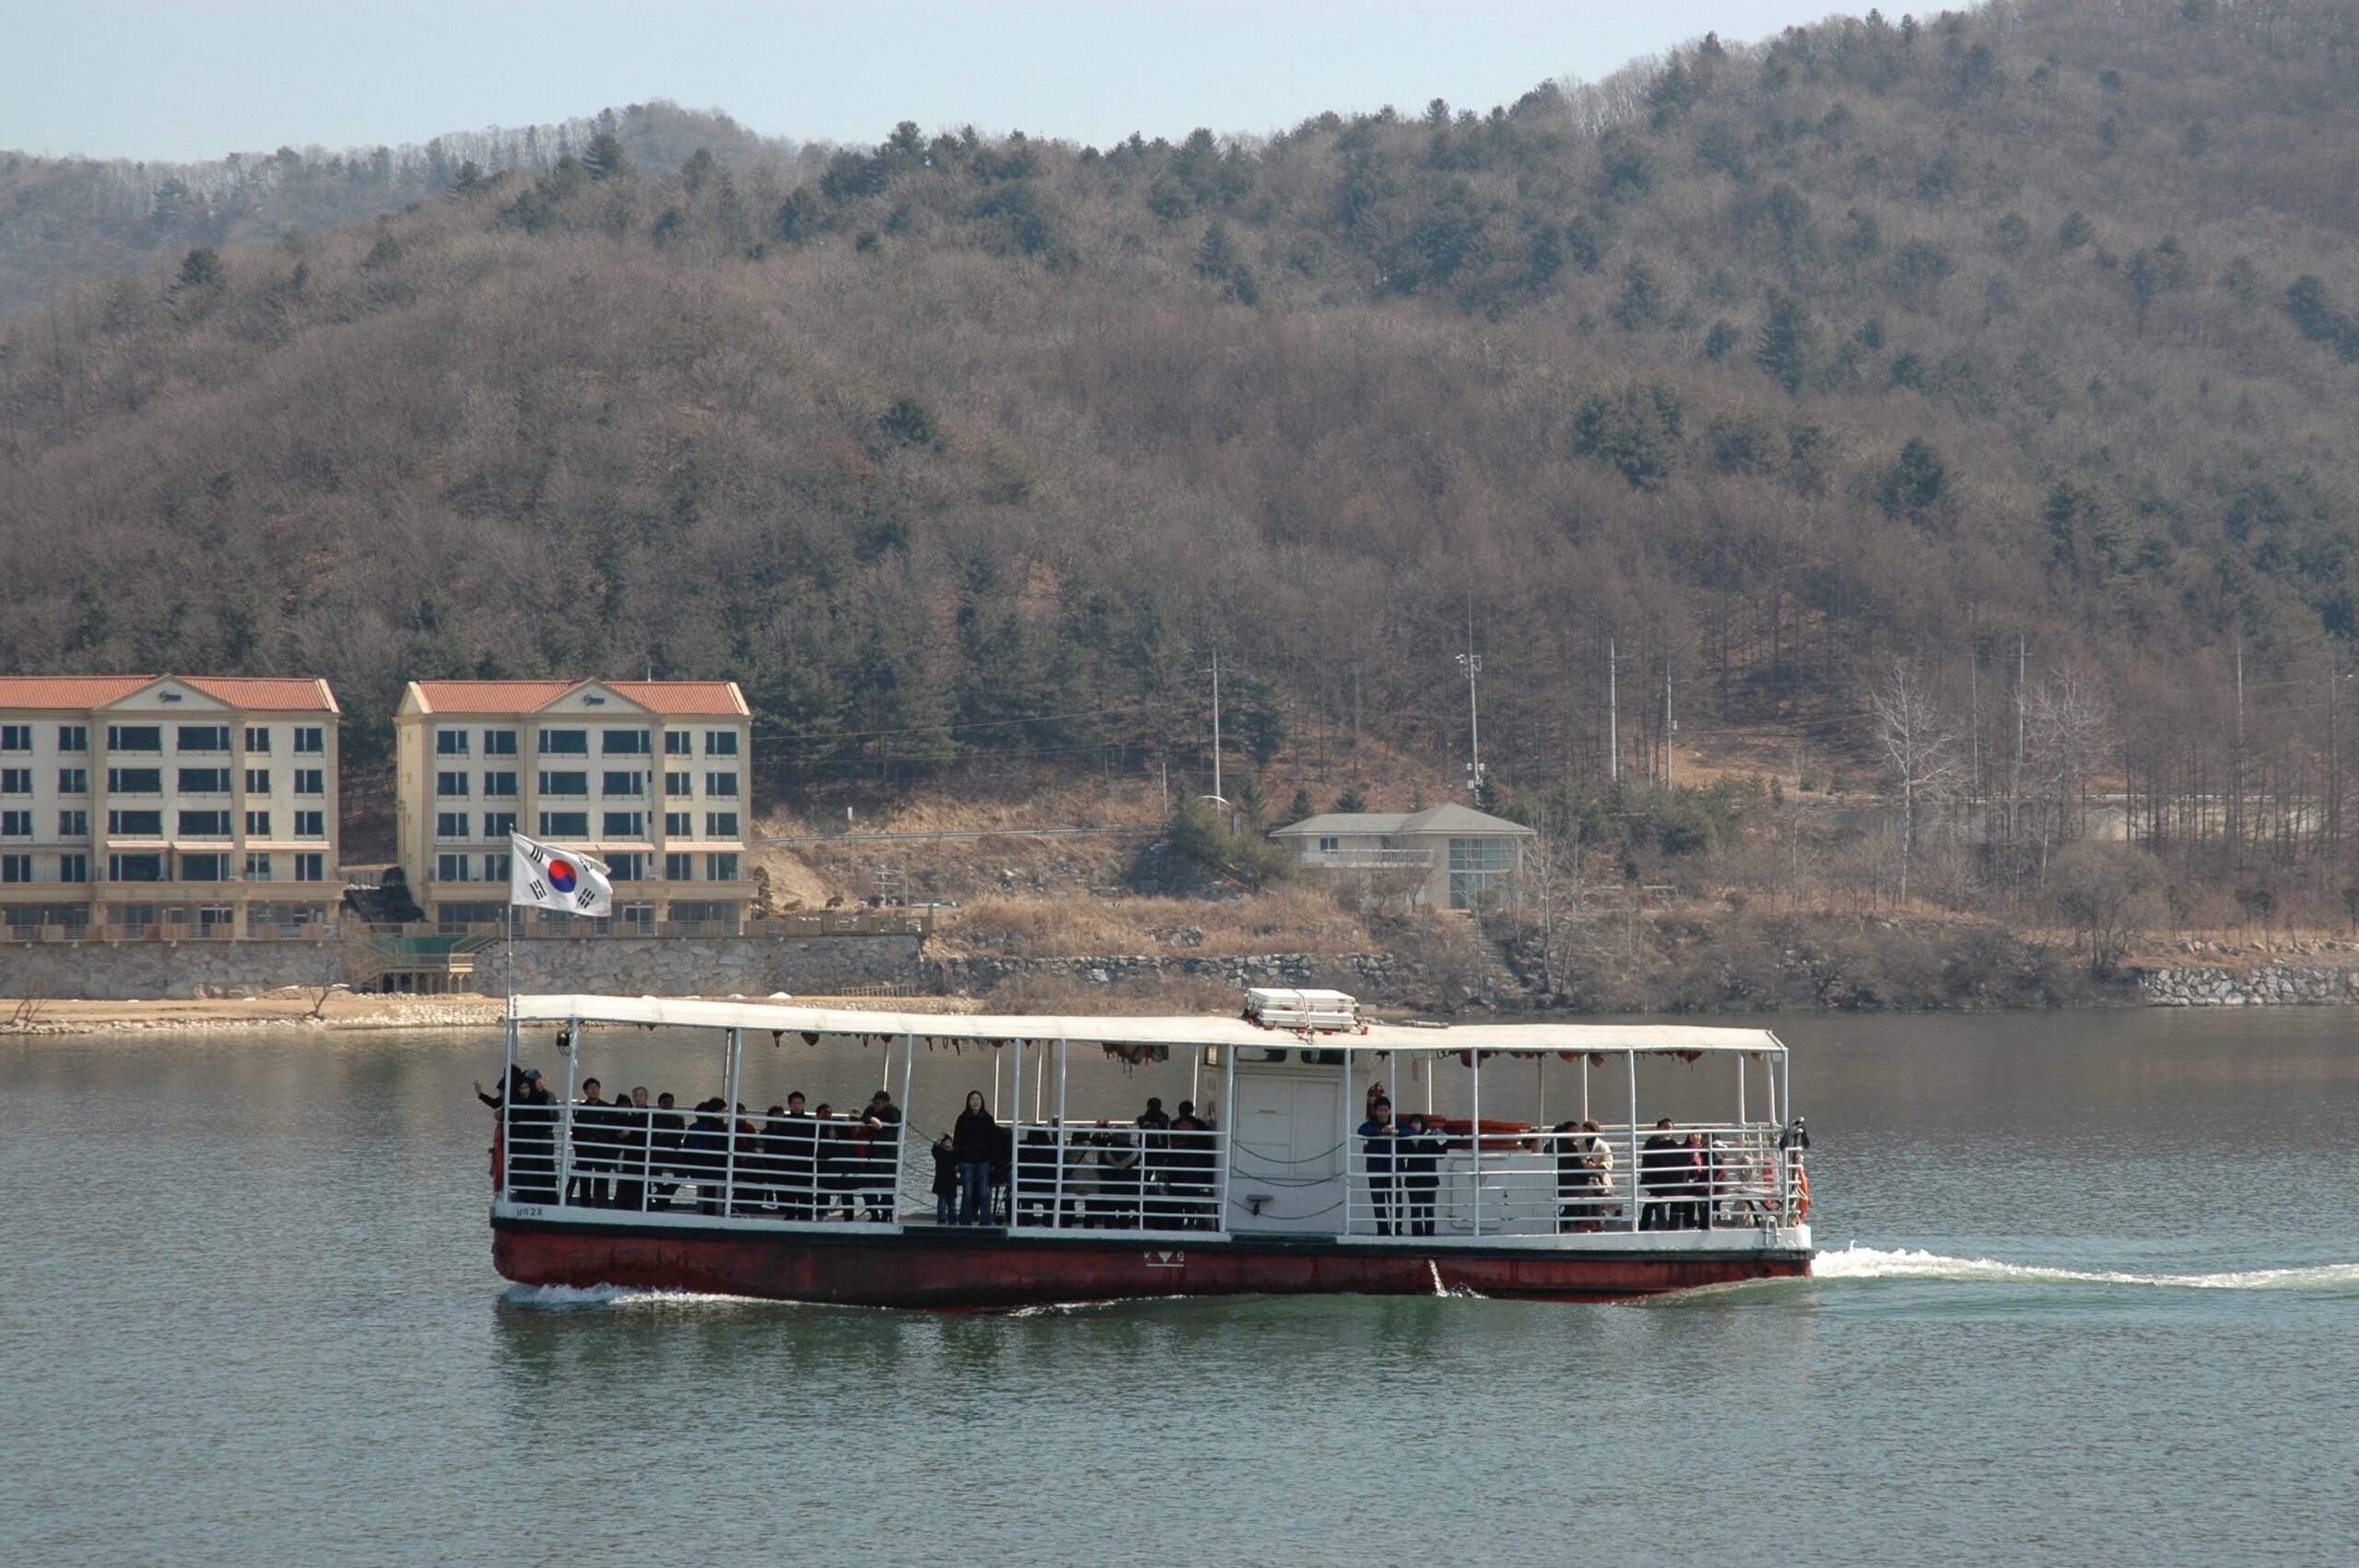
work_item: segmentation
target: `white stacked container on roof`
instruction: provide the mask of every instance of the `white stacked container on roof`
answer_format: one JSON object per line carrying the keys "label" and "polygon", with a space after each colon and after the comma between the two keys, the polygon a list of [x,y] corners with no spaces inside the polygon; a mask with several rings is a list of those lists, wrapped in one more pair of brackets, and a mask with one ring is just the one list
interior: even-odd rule
{"label": "white stacked container on roof", "polygon": [[1248,989],[1244,1017],[1264,1028],[1323,1032],[1361,1032],[1364,1027],[1354,996],[1334,990],[1259,988]]}

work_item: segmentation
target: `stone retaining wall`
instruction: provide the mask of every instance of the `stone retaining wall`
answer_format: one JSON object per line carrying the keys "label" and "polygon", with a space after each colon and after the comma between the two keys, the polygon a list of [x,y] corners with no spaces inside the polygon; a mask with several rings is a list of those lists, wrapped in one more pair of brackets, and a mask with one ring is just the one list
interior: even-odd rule
{"label": "stone retaining wall", "polygon": [[[716,996],[821,993],[883,985],[923,985],[921,935],[862,934],[800,939],[769,937],[536,939],[514,943],[515,989],[521,991]],[[111,1000],[252,996],[286,986],[315,986],[346,978],[343,952],[335,943],[207,942],[165,942],[0,944],[0,996]],[[474,989],[497,996],[507,989],[504,946],[497,944],[477,955]]]}
{"label": "stone retaining wall", "polygon": [[2359,1004],[2359,967],[2308,965],[2266,965],[2245,971],[2218,968],[2194,968],[2139,971],[2136,978],[2148,1004],[2162,1006],[2222,1006]]}

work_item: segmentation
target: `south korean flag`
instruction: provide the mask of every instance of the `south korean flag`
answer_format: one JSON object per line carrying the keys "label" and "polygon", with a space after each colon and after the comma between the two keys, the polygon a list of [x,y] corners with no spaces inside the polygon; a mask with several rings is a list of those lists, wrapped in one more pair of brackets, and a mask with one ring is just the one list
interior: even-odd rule
{"label": "south korean flag", "polygon": [[589,917],[608,917],[612,912],[612,891],[604,866],[593,858],[532,839],[521,834],[511,834],[511,905],[548,909]]}

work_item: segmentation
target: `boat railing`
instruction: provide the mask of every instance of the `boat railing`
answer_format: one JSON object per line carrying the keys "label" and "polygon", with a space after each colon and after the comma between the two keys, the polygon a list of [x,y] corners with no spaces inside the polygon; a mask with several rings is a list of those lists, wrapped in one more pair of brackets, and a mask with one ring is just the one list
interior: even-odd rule
{"label": "boat railing", "polygon": [[[1351,1140],[1343,1227],[1347,1238],[1537,1236],[1615,1231],[1773,1228],[1792,1223],[1802,1155],[1782,1147],[1781,1129],[1757,1124],[1686,1124],[1668,1129],[1602,1125],[1597,1132],[1563,1131],[1485,1120],[1479,1130],[1465,1122],[1446,1122],[1426,1134]],[[1701,1134],[1702,1147],[1688,1147],[1690,1134]]]}
{"label": "boat railing", "polygon": [[1217,1129],[1172,1129],[1107,1121],[1058,1123],[1051,1121],[1014,1126],[1010,1228],[1022,1234],[1103,1229],[1159,1232],[1217,1231],[1226,1198],[1228,1162],[1226,1133]]}
{"label": "boat railing", "polygon": [[816,1223],[886,1230],[899,1223],[899,1124],[877,1128],[846,1118],[780,1117],[577,1104],[508,1107],[502,1132],[501,1194],[510,1203],[580,1213],[621,1211]]}

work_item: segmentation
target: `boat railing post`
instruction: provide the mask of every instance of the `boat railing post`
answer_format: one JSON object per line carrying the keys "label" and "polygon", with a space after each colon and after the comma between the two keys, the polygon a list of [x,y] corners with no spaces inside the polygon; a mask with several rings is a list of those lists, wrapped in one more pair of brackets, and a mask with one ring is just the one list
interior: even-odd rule
{"label": "boat railing post", "polygon": [[1068,1156],[1067,1140],[1071,1136],[1066,1123],[1068,1075],[1068,1041],[1061,1038],[1057,1043],[1058,1094],[1055,1135],[1052,1142],[1055,1164],[1052,1194],[1051,1224],[1053,1228],[1064,1228],[1064,1177]]}
{"label": "boat railing post", "polygon": [[897,1225],[900,1223],[903,1186],[908,1171],[908,1154],[913,1104],[911,1082],[913,1070],[914,1031],[905,1034],[903,1061],[903,1092],[895,1161],[892,1205],[887,1221]]}
{"label": "boat railing post", "polygon": [[1209,1134],[1212,1153],[1216,1160],[1218,1176],[1215,1210],[1212,1227],[1216,1234],[1226,1234],[1230,1208],[1230,1182],[1234,1161],[1234,1087],[1237,1047],[1232,1045],[1222,1047],[1223,1079],[1223,1097],[1215,1117],[1205,1118],[1213,1128]]}
{"label": "boat railing post", "polygon": [[1483,1163],[1483,1145],[1481,1106],[1481,1050],[1473,1049],[1469,1052],[1472,1072],[1473,1188],[1472,1210],[1472,1234],[1478,1240],[1482,1234],[1481,1221]]}
{"label": "boat railing post", "polygon": [[1636,1077],[1636,1051],[1625,1052],[1627,1082],[1630,1172],[1627,1209],[1630,1231],[1639,1230],[1643,1198],[1642,1170],[1639,1162],[1639,1125]]}
{"label": "boat railing post", "polygon": [[1356,1125],[1349,1122],[1349,1106],[1352,1073],[1352,1053],[1346,1047],[1341,1053],[1344,1063],[1339,1089],[1339,1121],[1344,1135],[1341,1141],[1344,1198],[1341,1235],[1347,1239],[1352,1233],[1354,1176],[1356,1139]]}
{"label": "boat railing post", "polygon": [[1022,1178],[1024,1125],[1021,1118],[1024,1062],[1027,1042],[1019,1038],[1013,1042],[1015,1053],[1011,1098],[1010,1132],[1011,1136],[1008,1188],[1008,1224],[1012,1227],[1018,1223]]}
{"label": "boat railing post", "polygon": [[727,1102],[724,1113],[726,1132],[722,1214],[725,1217],[734,1217],[736,1211],[734,1187],[736,1152],[740,1117],[738,1103],[743,1030],[732,1028],[727,1033],[729,1053]]}
{"label": "boat railing post", "polygon": [[512,1005],[505,1028],[506,1063],[500,1092],[498,1140],[500,1159],[497,1173],[496,1198],[514,1201],[514,1184],[512,1176],[516,1160],[512,1116],[515,1086],[517,1082],[516,1059],[518,1038]]}
{"label": "boat railing post", "polygon": [[568,1201],[572,1190],[574,1084],[579,1058],[580,1019],[569,1019],[565,1028],[566,1084],[556,1133],[560,1144],[561,1156],[557,1163],[557,1202],[561,1205]]}

